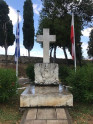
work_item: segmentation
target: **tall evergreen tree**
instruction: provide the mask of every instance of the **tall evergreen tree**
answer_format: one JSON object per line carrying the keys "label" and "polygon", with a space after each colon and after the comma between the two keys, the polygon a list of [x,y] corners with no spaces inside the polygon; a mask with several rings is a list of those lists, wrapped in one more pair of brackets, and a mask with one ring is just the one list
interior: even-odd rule
{"label": "tall evergreen tree", "polygon": [[13,27],[12,22],[9,17],[8,15],[9,13],[9,9],[7,4],[4,0],[0,0],[0,46],[4,47],[5,49],[5,53],[6,65],[7,63],[7,50],[10,45],[13,45],[15,39],[15,35],[13,33]]}
{"label": "tall evergreen tree", "polygon": [[26,0],[24,3],[24,7],[23,16],[24,20],[23,25],[23,44],[28,51],[28,56],[30,56],[30,52],[32,49],[34,45],[34,27],[33,12],[33,5],[31,0]]}
{"label": "tall evergreen tree", "polygon": [[89,38],[88,47],[88,51],[87,52],[89,56],[89,58],[93,57],[93,30],[92,28]]}
{"label": "tall evergreen tree", "polygon": [[[58,0],[60,1],[54,0],[41,0],[43,5],[43,7],[40,16],[40,24],[39,29],[40,31],[40,26],[42,27],[42,23],[45,27],[49,28],[54,31],[57,36],[57,40],[56,45],[62,48],[63,48],[66,59],[67,57],[66,52],[66,48],[68,48],[71,54],[71,49],[70,34],[71,18],[71,13],[74,9],[75,20],[75,24],[76,44],[77,57],[79,61],[80,60],[82,55],[79,54],[82,54],[81,45],[77,45],[80,44],[81,31],[82,30],[84,25],[88,24],[88,22],[91,22],[93,18],[93,4],[92,0],[82,0],[82,2],[79,1],[81,0],[74,0],[74,3],[73,0]],[[47,19],[52,21],[50,22],[51,21],[46,21],[48,20]]]}

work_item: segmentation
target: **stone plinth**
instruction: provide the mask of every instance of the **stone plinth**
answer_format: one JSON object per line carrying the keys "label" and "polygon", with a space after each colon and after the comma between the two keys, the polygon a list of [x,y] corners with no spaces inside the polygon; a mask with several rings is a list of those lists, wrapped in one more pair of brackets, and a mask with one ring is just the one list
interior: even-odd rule
{"label": "stone plinth", "polygon": [[58,74],[58,64],[52,63],[45,63],[47,64],[43,63],[38,63],[37,65],[36,63],[34,67],[35,71],[34,69],[35,73],[35,84],[39,84],[42,85],[40,84],[44,85],[57,84],[59,83]]}
{"label": "stone plinth", "polygon": [[69,92],[63,89],[61,90],[63,91],[59,91],[59,87],[57,86],[46,86],[40,87],[42,86],[36,87],[33,86],[29,87],[21,94],[20,99],[20,107],[35,107],[48,106],[53,107],[68,106],[73,106],[73,95]]}

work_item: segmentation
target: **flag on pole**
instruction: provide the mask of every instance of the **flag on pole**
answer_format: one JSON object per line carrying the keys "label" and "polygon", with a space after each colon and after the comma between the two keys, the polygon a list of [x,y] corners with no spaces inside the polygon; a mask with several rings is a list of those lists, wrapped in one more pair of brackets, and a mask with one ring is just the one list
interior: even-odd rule
{"label": "flag on pole", "polygon": [[76,57],[75,44],[75,38],[74,25],[74,14],[72,12],[72,16],[71,29],[71,37],[70,35],[71,40],[72,48],[71,47],[72,59],[74,60],[75,68],[76,71]]}
{"label": "flag on pole", "polygon": [[18,18],[17,22],[16,35],[16,42],[15,55],[16,68],[16,76],[18,79],[18,59],[20,56],[20,49],[19,36],[19,10],[17,11],[18,13]]}
{"label": "flag on pole", "polygon": [[15,54],[15,62],[17,62],[19,57],[20,57],[20,49],[19,36],[19,14],[18,16],[17,24],[16,33],[16,41]]}
{"label": "flag on pole", "polygon": [[71,50],[72,56],[73,61],[75,56],[75,52],[74,49],[75,51],[74,45],[75,41],[74,40],[74,17],[72,13],[72,17],[71,30],[71,37],[70,35],[72,46]]}

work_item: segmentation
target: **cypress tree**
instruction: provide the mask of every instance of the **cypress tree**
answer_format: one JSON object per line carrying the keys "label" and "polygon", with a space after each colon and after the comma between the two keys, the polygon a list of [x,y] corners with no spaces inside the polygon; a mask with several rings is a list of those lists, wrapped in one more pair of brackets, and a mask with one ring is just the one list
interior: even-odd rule
{"label": "cypress tree", "polygon": [[28,56],[30,56],[30,52],[32,49],[34,45],[34,27],[33,12],[33,5],[31,0],[26,0],[24,3],[24,7],[23,10],[24,8],[23,15],[23,20],[24,18],[23,27],[23,44],[28,51]]}
{"label": "cypress tree", "polygon": [[7,50],[10,45],[13,45],[15,39],[15,35],[13,33],[13,27],[12,22],[9,17],[8,15],[9,13],[9,9],[7,4],[4,0],[0,0],[0,46],[5,48],[5,54],[6,66],[7,64]]}

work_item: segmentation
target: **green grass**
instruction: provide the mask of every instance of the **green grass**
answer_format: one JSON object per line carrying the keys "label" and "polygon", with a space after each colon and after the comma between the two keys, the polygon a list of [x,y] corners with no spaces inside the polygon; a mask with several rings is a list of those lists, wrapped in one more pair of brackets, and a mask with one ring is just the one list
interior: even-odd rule
{"label": "green grass", "polygon": [[12,108],[7,108],[3,110],[1,108],[0,111],[0,118],[1,122],[10,121],[17,123],[15,122],[18,121],[20,119],[21,115],[20,116],[19,112],[16,111]]}
{"label": "green grass", "polygon": [[73,108],[69,108],[69,112],[72,118],[74,123],[72,124],[91,124],[91,121],[93,121],[93,104],[86,104],[82,103],[81,105],[81,103],[77,103],[76,105],[75,103]]}
{"label": "green grass", "polygon": [[19,101],[20,95],[22,91],[19,91],[17,96],[15,96],[15,97],[10,99],[7,103],[0,103],[0,124],[3,124],[1,123],[6,124],[19,124],[21,119],[22,115],[19,111],[19,106],[20,108],[19,103]]}

